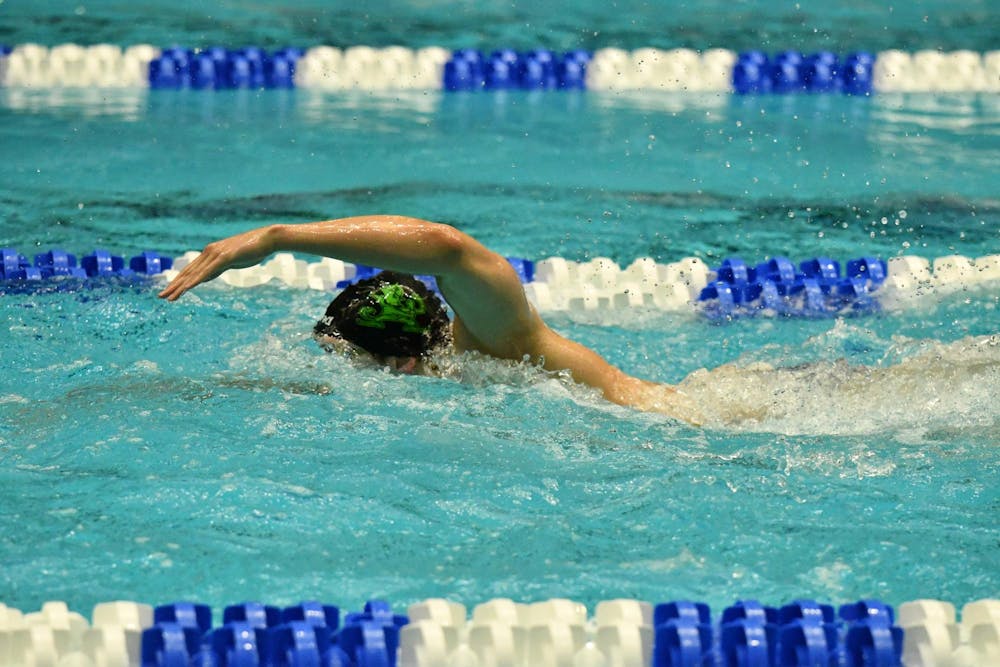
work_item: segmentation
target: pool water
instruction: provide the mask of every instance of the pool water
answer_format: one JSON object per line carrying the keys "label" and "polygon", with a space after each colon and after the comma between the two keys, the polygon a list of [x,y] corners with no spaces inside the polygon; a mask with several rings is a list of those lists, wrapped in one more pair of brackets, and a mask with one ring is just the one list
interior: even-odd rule
{"label": "pool water", "polygon": [[501,45],[530,50],[542,45],[555,50],[594,49],[614,45],[624,48],[695,48],[833,50],[937,49],[986,51],[997,48],[997,11],[991,0],[919,0],[891,4],[852,0],[835,3],[707,0],[642,1],[552,0],[542,3],[525,0],[422,0],[404,3],[387,0],[370,0],[360,5],[313,0],[244,3],[228,0],[207,6],[191,0],[48,0],[44,3],[6,2],[0,17],[0,43],[139,43],[196,45],[216,43],[276,48],[287,44],[349,46],[357,45],[461,48],[479,44],[489,49]]}
{"label": "pool water", "polygon": [[[353,608],[374,595],[402,605],[434,595],[473,604],[499,595],[524,600],[567,596],[589,604],[607,598],[696,599],[723,606],[744,596],[775,603],[804,595],[839,602],[873,596],[896,602],[928,597],[960,603],[997,594],[1000,583],[1000,404],[1000,290],[996,284],[926,298],[875,315],[825,319],[748,318],[719,324],[692,312],[631,311],[552,316],[549,324],[638,376],[687,386],[710,416],[707,429],[614,406],[560,377],[481,358],[447,359],[446,378],[398,376],[321,353],[308,334],[331,295],[270,285],[246,291],[209,284],[172,305],[156,300],[154,285],[105,283],[83,289],[11,290],[0,296],[0,601],[26,610],[58,598],[79,609],[110,599],[291,602],[316,597]],[[1000,100],[990,95],[754,98],[650,94],[366,94],[0,90],[0,240],[29,254],[57,245],[84,255],[97,245],[128,256],[148,248],[175,255],[252,226],[379,212],[408,214],[455,224],[501,253],[537,259],[610,257],[624,265],[644,255],[665,263],[694,255],[713,265],[732,253],[756,263],[770,256],[978,256],[1000,252],[1000,202],[995,179],[1000,150]],[[124,22],[100,34],[117,43],[173,38],[193,44],[222,37],[196,28],[150,36]],[[475,38],[469,18],[436,43]],[[14,43],[31,38],[9,21],[0,37]],[[83,23],[124,10],[87,6]],[[46,27],[57,42],[72,39],[65,21]],[[963,46],[980,49],[979,28],[968,28]],[[724,418],[736,405],[755,413],[741,420]],[[775,33],[812,44],[796,27]],[[859,34],[876,34],[880,21],[869,17]],[[698,369],[736,364],[706,379]],[[831,28],[824,40],[855,45]],[[290,29],[278,42],[308,34]],[[841,26],[832,13],[819,23]]]}
{"label": "pool water", "polygon": [[646,254],[668,262],[693,254],[714,262],[733,253],[755,262],[780,251],[798,258],[821,252],[844,259],[866,253],[975,256],[996,252],[998,205],[994,164],[1000,151],[1000,98],[994,95],[835,97],[809,96],[748,98],[723,95],[570,93],[455,95],[431,93],[333,95],[306,91],[141,92],[0,90],[1,131],[8,158],[1,166],[5,190],[0,205],[0,229],[11,244],[61,245],[84,252],[101,243],[123,252],[146,246],[177,254],[252,225],[345,216],[374,210],[410,214],[456,224],[499,252],[534,258],[608,256],[624,264]]}

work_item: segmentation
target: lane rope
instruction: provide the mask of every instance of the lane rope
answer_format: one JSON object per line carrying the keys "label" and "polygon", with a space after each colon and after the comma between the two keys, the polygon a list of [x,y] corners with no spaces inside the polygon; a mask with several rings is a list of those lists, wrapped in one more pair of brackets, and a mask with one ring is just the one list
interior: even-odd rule
{"label": "lane rope", "polygon": [[952,603],[926,599],[902,603],[897,610],[880,600],[861,600],[838,607],[803,598],[774,608],[752,600],[739,600],[715,617],[707,604],[683,600],[652,604],[630,598],[600,601],[589,616],[585,605],[565,598],[527,604],[496,598],[475,606],[470,617],[464,604],[434,597],[411,605],[404,616],[383,600],[369,600],[361,611],[347,612],[332,604],[308,600],[285,608],[248,601],[226,606],[220,624],[215,626],[210,606],[185,601],[157,606],[127,601],[97,603],[89,620],[60,601],[46,602],[39,611],[27,613],[0,603],[0,662],[5,665],[40,664],[161,667],[189,665],[243,667],[309,665],[388,667],[443,667],[450,665],[502,665],[507,667],[612,666],[695,667],[724,664],[736,667],[793,667],[803,665],[942,667],[953,664],[975,667],[994,667],[1000,654],[1000,599],[983,599],[963,605],[960,623]]}
{"label": "lane rope", "polygon": [[50,47],[32,43],[0,47],[0,86],[15,88],[133,88],[218,90],[223,89],[405,90],[485,91],[508,90],[644,90],[686,92],[731,92],[739,94],[840,93],[859,95],[886,92],[1000,92],[1000,50],[982,53],[966,50],[943,52],[931,50],[836,53],[825,51],[805,54],[791,49],[779,52],[640,48],[630,51],[615,48],[559,53],[541,47],[527,51],[463,49],[352,46],[344,49],[320,45],[305,49],[292,46],[269,51],[255,46],[232,49],[216,46],[193,48],[174,46],[162,48],[146,44],[128,46],[63,44]]}
{"label": "lane rope", "polygon": [[[985,285],[1000,285],[1000,254],[970,258],[958,254],[929,259],[917,256],[899,256],[886,260],[876,257],[861,257],[842,262],[826,257],[812,257],[796,263],[784,256],[774,256],[754,266],[737,257],[726,258],[712,268],[697,256],[663,264],[650,257],[639,257],[624,268],[608,257],[597,257],[583,263],[556,257],[536,261],[513,257],[507,258],[524,285],[526,295],[540,312],[586,312],[640,308],[665,311],[698,311],[711,318],[758,316],[827,317],[868,313],[899,306],[934,294],[941,295]],[[100,248],[80,258],[59,248],[37,254],[31,259],[11,247],[0,249],[0,294],[53,288],[72,289],[114,281],[133,281],[156,276],[168,281],[200,254],[194,250],[175,258],[147,250],[127,260]],[[309,262],[289,253],[277,253],[259,266],[225,271],[218,280],[235,288],[250,288],[272,283],[294,288],[333,292],[380,271],[376,268],[327,258]],[[419,276],[433,289],[437,289],[433,276]]]}

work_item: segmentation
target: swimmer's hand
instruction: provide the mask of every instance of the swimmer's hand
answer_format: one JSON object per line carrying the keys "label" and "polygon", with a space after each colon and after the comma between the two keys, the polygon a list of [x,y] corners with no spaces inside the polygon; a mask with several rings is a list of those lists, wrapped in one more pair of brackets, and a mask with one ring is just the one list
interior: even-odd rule
{"label": "swimmer's hand", "polygon": [[256,265],[275,250],[274,227],[262,227],[208,244],[199,256],[189,264],[159,293],[159,297],[173,302],[189,290],[200,284],[214,279],[227,270],[233,268],[244,268]]}

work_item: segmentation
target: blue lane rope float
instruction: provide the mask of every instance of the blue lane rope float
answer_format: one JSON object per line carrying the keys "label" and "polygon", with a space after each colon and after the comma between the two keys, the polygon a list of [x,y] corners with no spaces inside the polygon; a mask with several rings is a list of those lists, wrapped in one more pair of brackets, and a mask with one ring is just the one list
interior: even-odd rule
{"label": "blue lane rope float", "polygon": [[454,52],[451,58],[445,65],[443,75],[443,88],[449,91],[522,89],[520,90],[576,89],[581,90],[586,88],[586,68],[593,54],[582,49],[559,54],[543,48],[521,53],[508,49],[494,50],[488,57],[476,49],[462,49]]}
{"label": "blue lane rope float", "polygon": [[755,50],[737,53],[724,49],[703,50],[642,48],[629,51],[613,48],[558,53],[542,47],[525,51],[502,48],[496,50],[387,47],[354,46],[343,49],[320,45],[306,49],[290,46],[270,51],[252,45],[232,50],[217,45],[203,48],[134,46],[61,44],[50,48],[35,44],[0,47],[0,85],[10,87],[51,88],[149,87],[156,89],[279,89],[304,88],[324,90],[435,89],[448,91],[549,90],[651,90],[685,92],[709,91],[742,94],[787,94],[798,93],[867,95],[880,92],[937,91],[1000,92],[1000,50],[980,54],[972,51],[943,52],[927,50],[910,53],[897,50],[840,54],[827,51],[809,53],[787,50],[769,54]]}
{"label": "blue lane rope float", "polygon": [[475,606],[470,617],[463,604],[433,597],[411,605],[404,616],[383,600],[368,600],[362,611],[344,613],[335,605],[309,600],[285,608],[248,601],[224,607],[221,625],[214,625],[212,609],[203,603],[179,602],[158,606],[122,601],[96,604],[90,622],[61,601],[46,602],[40,611],[26,614],[0,603],[0,662],[4,664],[128,665],[138,667],[439,667],[450,665],[503,665],[507,667],[555,667],[563,665],[647,667],[935,667],[959,664],[969,667],[995,667],[1000,656],[1000,599],[971,601],[962,608],[960,622],[953,604],[927,599],[901,603],[897,610],[881,600],[864,599],[838,607],[802,598],[774,608],[753,600],[738,600],[715,617],[706,603],[682,600],[654,604],[622,598],[598,602],[589,618],[586,606],[564,598],[526,604],[498,598]]}
{"label": "blue lane rope float", "polygon": [[797,51],[783,51],[771,57],[761,51],[750,51],[739,54],[733,70],[732,81],[734,91],[739,94],[766,93],[788,94],[797,92],[828,93],[841,92],[854,95],[865,95],[872,92],[875,55],[865,52],[852,53],[842,58],[831,52],[822,52],[805,55]]}
{"label": "blue lane rope float", "polygon": [[789,258],[778,256],[751,268],[739,257],[725,258],[715,272],[717,278],[704,287],[698,299],[707,305],[706,312],[711,316],[730,316],[766,311],[776,314],[815,317],[843,314],[850,311],[861,312],[879,310],[879,303],[874,294],[886,279],[888,272],[887,262],[875,257],[865,257],[848,261],[846,275],[841,273],[840,263],[827,257],[817,257],[801,262],[797,267]]}
{"label": "blue lane rope float", "polygon": [[78,266],[77,256],[57,248],[34,256],[33,262],[13,248],[0,248],[0,284],[32,283],[57,278],[71,278],[82,279],[114,277],[129,278],[139,275],[151,276],[160,274],[172,268],[174,259],[151,251],[145,251],[129,260],[127,268],[123,257],[113,255],[104,249],[96,249],[81,259]]}
{"label": "blue lane rope float", "polygon": [[231,51],[221,47],[213,47],[199,51],[177,47],[165,49],[149,65],[149,84],[151,88],[233,89],[240,88],[260,89],[293,88],[295,65],[304,53],[301,49],[289,47],[269,53],[257,47],[248,47]]}

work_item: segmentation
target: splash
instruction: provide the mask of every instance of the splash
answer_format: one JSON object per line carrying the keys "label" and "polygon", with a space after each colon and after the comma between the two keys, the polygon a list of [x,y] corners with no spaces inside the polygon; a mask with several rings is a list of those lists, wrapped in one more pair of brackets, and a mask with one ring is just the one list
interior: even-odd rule
{"label": "splash", "polygon": [[[779,367],[762,361],[724,365],[712,370],[700,370],[690,374],[678,387],[702,407],[706,426],[791,434],[833,434],[852,435],[896,432],[919,442],[922,434],[944,430],[955,432],[995,432],[1000,422],[1000,407],[994,397],[1000,392],[1000,335],[965,338],[951,343],[895,337],[877,363],[854,364],[845,359],[824,360]],[[827,340],[843,335],[836,328],[823,336]]]}

